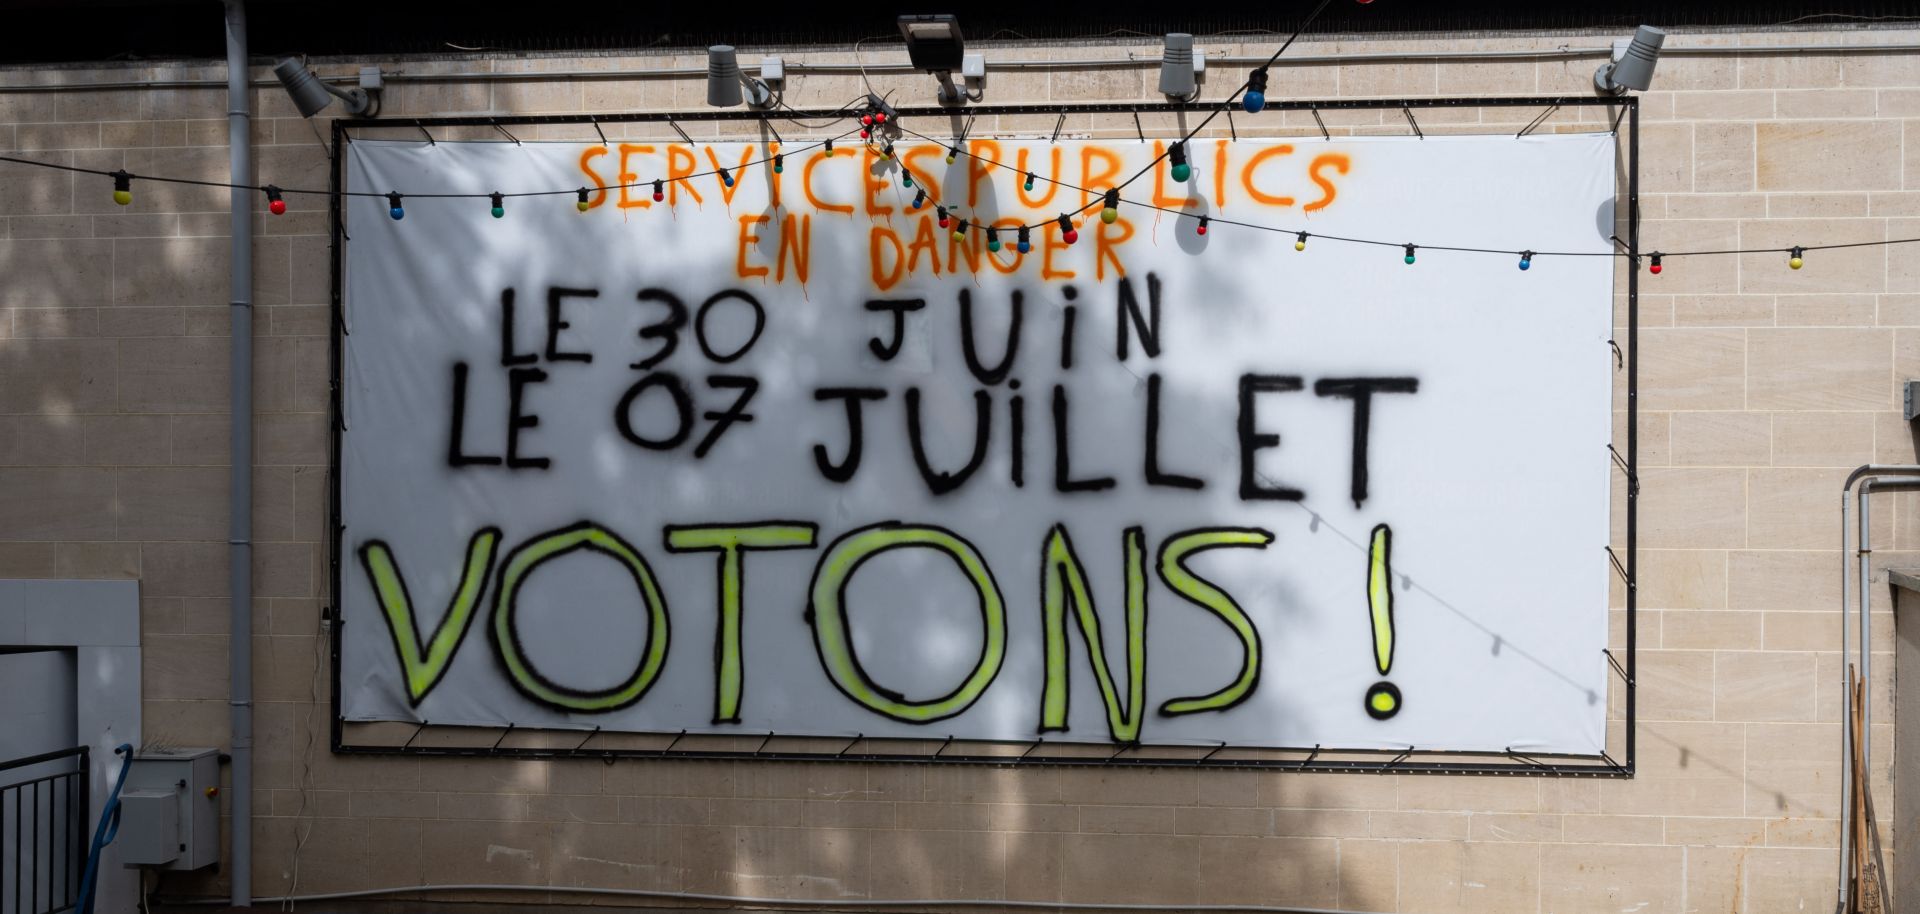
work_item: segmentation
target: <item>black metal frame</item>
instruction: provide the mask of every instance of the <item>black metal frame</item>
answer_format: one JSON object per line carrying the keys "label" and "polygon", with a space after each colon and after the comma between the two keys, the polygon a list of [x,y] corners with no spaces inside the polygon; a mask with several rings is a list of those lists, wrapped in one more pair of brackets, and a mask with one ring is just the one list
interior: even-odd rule
{"label": "black metal frame", "polygon": [[[0,812],[12,805],[14,821],[10,837],[0,828],[0,860],[4,860],[11,845],[14,880],[10,888],[16,914],[61,914],[76,908],[87,857],[91,778],[89,746],[81,746],[0,762],[0,773],[71,758],[76,760],[74,769],[0,786]],[[42,907],[41,855],[43,846],[46,850],[46,907]],[[60,853],[58,812],[64,812],[66,845],[64,854]],[[6,881],[0,879],[0,897],[5,897],[10,889]],[[46,811],[42,829],[42,808]]]}
{"label": "black metal frame", "polygon": [[[581,731],[507,726],[489,746],[414,745],[431,723],[423,720],[404,745],[348,744],[339,712],[342,626],[338,603],[342,583],[340,463],[342,440],[342,374],[344,230],[340,192],[345,184],[343,152],[355,129],[417,128],[432,142],[428,127],[650,123],[834,118],[844,113],[831,110],[792,110],[782,113],[727,110],[590,115],[586,114],[369,119],[341,119],[333,121],[330,178],[332,329],[330,360],[332,457],[330,491],[331,658],[331,752],[343,755],[401,755],[540,759],[597,758],[610,764],[617,758],[967,764],[1001,766],[1044,765],[1261,769],[1294,771],[1632,778],[1636,759],[1637,559],[1637,431],[1639,211],[1639,114],[1637,97],[1509,96],[1267,102],[1267,110],[1314,112],[1341,110],[1400,110],[1418,132],[1413,110],[1462,107],[1619,108],[1613,130],[1626,120],[1626,237],[1621,243],[1629,257],[1627,335],[1623,361],[1627,376],[1627,436],[1625,460],[1612,453],[1627,479],[1624,564],[1609,546],[1608,557],[1625,584],[1626,654],[1624,668],[1609,650],[1606,659],[1625,685],[1624,758],[1559,755],[1428,750],[1338,751],[1330,754],[1363,758],[1324,758],[1320,747],[1280,749],[1223,746],[1196,758],[1139,755],[1140,749],[1193,749],[1169,744],[1127,745],[1104,757],[1034,755],[1045,742],[964,741],[963,746],[1027,748],[1016,755],[976,751],[949,754],[951,735],[934,753],[873,751],[874,743],[924,744],[927,740],[872,740],[856,735],[838,752],[763,751],[778,734],[769,733],[754,751],[676,748],[687,733],[635,733],[672,738],[665,748],[584,748],[601,730],[596,727],[570,749],[502,745],[513,731],[543,735]],[[1207,114],[1207,105],[1081,103],[899,108],[898,116],[930,119],[969,115],[1106,113]],[[1304,758],[1220,757],[1220,751],[1297,752]],[[864,741],[869,751],[850,752]],[[1476,761],[1485,758],[1507,758],[1506,762]],[[1416,755],[1440,760],[1410,761]]]}

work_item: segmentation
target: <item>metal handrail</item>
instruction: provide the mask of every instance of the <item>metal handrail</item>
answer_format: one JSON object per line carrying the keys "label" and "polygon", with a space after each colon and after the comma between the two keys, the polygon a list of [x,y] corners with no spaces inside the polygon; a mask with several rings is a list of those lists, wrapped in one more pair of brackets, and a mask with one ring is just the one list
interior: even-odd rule
{"label": "metal handrail", "polygon": [[64,758],[75,757],[84,759],[88,754],[88,747],[84,746],[52,751],[32,756],[0,762],[0,771],[4,771],[39,764]]}

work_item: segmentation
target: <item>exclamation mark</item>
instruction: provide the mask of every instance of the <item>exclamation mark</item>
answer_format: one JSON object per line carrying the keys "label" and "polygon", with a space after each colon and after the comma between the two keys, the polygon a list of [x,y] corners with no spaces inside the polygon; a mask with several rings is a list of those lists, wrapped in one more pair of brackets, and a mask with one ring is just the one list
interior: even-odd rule
{"label": "exclamation mark", "polygon": [[[1391,528],[1384,523],[1373,528],[1370,542],[1367,593],[1376,667],[1383,677],[1392,666],[1394,638],[1392,579],[1390,559],[1391,545]],[[1365,700],[1367,714],[1377,720],[1386,720],[1397,714],[1403,705],[1400,690],[1390,682],[1383,680],[1368,688]]]}

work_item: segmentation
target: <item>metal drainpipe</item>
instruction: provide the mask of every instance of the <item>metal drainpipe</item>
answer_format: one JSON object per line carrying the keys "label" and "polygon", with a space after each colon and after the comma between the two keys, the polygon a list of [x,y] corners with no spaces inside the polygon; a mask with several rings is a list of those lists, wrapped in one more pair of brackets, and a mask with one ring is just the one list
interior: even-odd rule
{"label": "metal drainpipe", "polygon": [[[1863,756],[1870,740],[1870,708],[1863,707],[1863,719],[1869,726],[1868,734],[1854,734],[1850,709],[1851,681],[1847,674],[1853,646],[1849,630],[1849,613],[1858,612],[1858,632],[1851,634],[1858,639],[1862,677],[1870,686],[1870,585],[1872,548],[1868,497],[1872,491],[1920,488],[1920,465],[1893,465],[1866,464],[1853,471],[1843,485],[1841,501],[1841,658],[1842,764],[1847,766],[1855,739],[1862,740]],[[1845,909],[1850,888],[1849,865],[1852,856],[1850,823],[1852,803],[1851,768],[1840,776],[1841,794],[1837,909]],[[1857,543],[1849,550],[1849,496],[1857,498]],[[1849,583],[1858,574],[1857,607],[1849,603]]]}
{"label": "metal drainpipe", "polygon": [[[251,535],[253,434],[251,393],[253,352],[252,273],[252,189],[236,187],[231,190],[230,425],[229,537],[231,784],[231,906],[251,907],[252,751],[252,639]],[[253,181],[250,117],[250,96],[245,9],[243,0],[225,0],[225,16],[229,103],[230,181],[237,185]]]}

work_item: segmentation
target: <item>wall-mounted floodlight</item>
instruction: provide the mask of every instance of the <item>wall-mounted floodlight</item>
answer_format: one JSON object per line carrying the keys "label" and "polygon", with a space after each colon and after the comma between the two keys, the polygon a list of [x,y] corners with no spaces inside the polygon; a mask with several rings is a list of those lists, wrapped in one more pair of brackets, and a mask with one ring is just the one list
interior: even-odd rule
{"label": "wall-mounted floodlight", "polygon": [[378,68],[363,66],[360,78],[360,86],[349,89],[339,89],[323,81],[310,69],[297,59],[285,57],[274,66],[275,73],[302,116],[310,118],[328,106],[335,97],[342,100],[349,115],[364,115],[373,107],[375,95],[381,88],[381,78]]}
{"label": "wall-mounted floodlight", "polygon": [[[738,106],[743,102],[743,86],[745,91],[745,101],[753,108],[770,108],[775,102],[775,95],[766,82],[745,76],[739,67],[735,48],[729,45],[710,46],[707,85],[707,102],[710,106],[723,108]],[[777,60],[773,66],[784,74],[783,66]]]}
{"label": "wall-mounted floodlight", "polygon": [[1204,78],[1204,53],[1193,48],[1193,35],[1186,33],[1168,33],[1166,37],[1160,72],[1159,91],[1171,99],[1184,102],[1191,101],[1198,97],[1198,83]]}
{"label": "wall-mounted floodlight", "polygon": [[1621,95],[1630,90],[1644,91],[1649,88],[1660,51],[1666,35],[1662,29],[1642,24],[1630,42],[1615,42],[1611,60],[1599,68],[1595,75],[1595,86],[1601,94]]}
{"label": "wall-mounted floodlight", "polygon": [[[963,69],[967,63],[963,37],[955,16],[948,14],[931,15],[903,15],[898,17],[898,26],[906,43],[910,61],[915,68],[933,74],[940,84],[936,97],[942,104],[958,104],[967,98],[966,92],[954,84],[952,77],[954,71]],[[984,77],[984,65],[978,67]]]}

